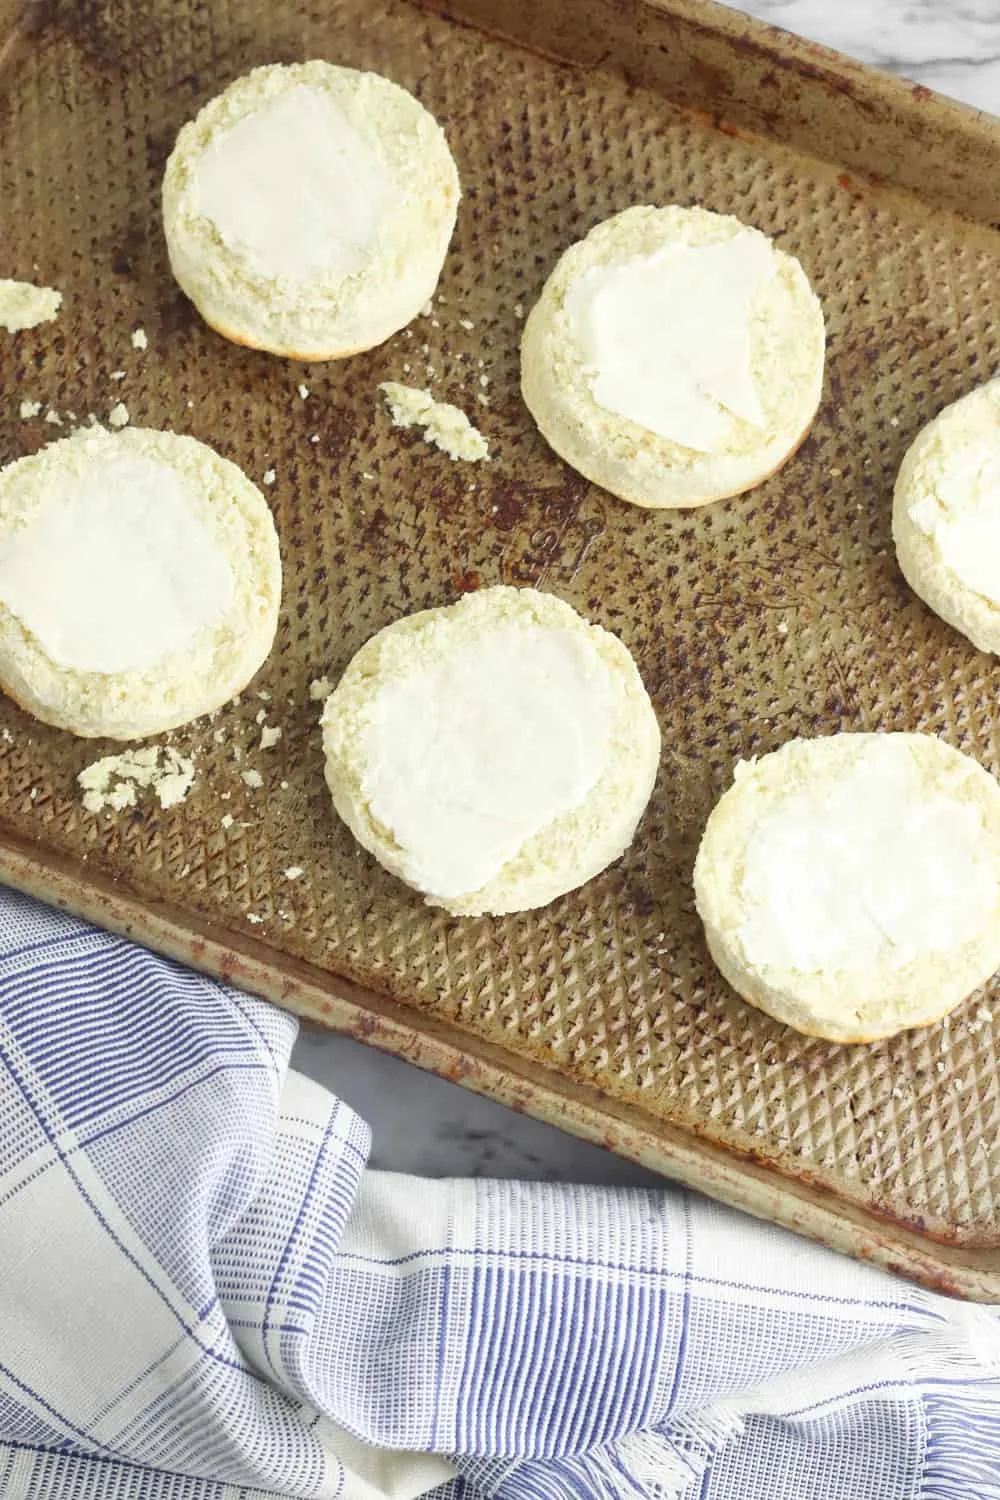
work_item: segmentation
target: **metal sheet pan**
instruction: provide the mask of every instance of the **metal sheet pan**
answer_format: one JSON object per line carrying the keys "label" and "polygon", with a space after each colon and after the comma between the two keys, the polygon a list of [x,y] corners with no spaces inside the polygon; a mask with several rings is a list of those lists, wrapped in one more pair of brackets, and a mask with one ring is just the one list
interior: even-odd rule
{"label": "metal sheet pan", "polygon": [[[67,300],[56,325],[0,342],[0,445],[7,460],[41,445],[54,428],[17,417],[24,396],[81,417],[125,400],[134,422],[193,432],[259,478],[269,466],[287,579],[276,650],[240,702],[172,737],[197,759],[198,785],[184,805],[96,819],[82,812],[74,775],[108,746],[73,740],[0,703],[0,877],[132,936],[622,1152],[738,1205],[961,1296],[1000,1298],[1000,1076],[992,991],[976,996],[945,1024],[868,1048],[841,1048],[802,1038],[742,1005],[711,968],[693,908],[689,874],[704,819],[738,759],[794,736],[855,727],[936,731],[998,771],[997,668],[918,604],[896,571],[888,533],[892,475],[907,444],[928,416],[998,368],[1000,336],[990,289],[1000,266],[1000,124],[711,5],[684,0],[457,0],[436,9],[390,0],[102,3],[11,6],[0,1],[0,196],[5,272],[59,285]],[[503,920],[457,921],[432,911],[359,852],[328,806],[310,679],[339,672],[366,637],[392,618],[498,580],[547,587],[622,636],[635,654],[662,721],[665,749],[657,792],[634,847],[611,871],[543,911]],[[756,223],[802,259],[825,305],[830,337],[825,398],[811,438],[781,473],[752,495],[687,515],[654,515],[620,504],[568,472],[536,434],[517,394],[520,321],[561,249],[605,215],[637,201],[700,202]],[[377,69],[414,90],[442,121],[458,159],[466,196],[433,312],[372,354],[310,370],[229,345],[206,329],[170,279],[158,216],[159,177],[177,129],[213,93],[254,64],[318,56]],[[422,383],[475,412],[496,454],[488,466],[461,466],[392,429],[375,391],[386,377]],[[258,713],[284,730],[278,749],[260,752]],[[239,777],[251,765],[265,778],[254,792]]]}

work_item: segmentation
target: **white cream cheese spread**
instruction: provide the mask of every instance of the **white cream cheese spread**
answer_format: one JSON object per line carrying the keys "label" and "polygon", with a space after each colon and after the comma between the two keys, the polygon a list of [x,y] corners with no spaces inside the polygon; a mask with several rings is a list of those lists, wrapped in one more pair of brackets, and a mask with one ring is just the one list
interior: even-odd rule
{"label": "white cream cheese spread", "polygon": [[751,369],[751,322],[754,298],[776,269],[772,248],[764,235],[748,230],[715,245],[673,246],[589,270],[570,288],[565,308],[590,376],[593,399],[601,406],[673,442],[706,453],[718,451],[732,435],[735,417],[760,428],[766,424]]}
{"label": "white cream cheese spread", "polygon": [[999,431],[995,437],[983,437],[948,455],[943,473],[935,481],[932,494],[925,495],[909,509],[915,525],[935,542],[943,564],[967,586],[993,603],[1000,604],[1000,435]]}
{"label": "white cream cheese spread", "polygon": [[373,818],[389,831],[402,851],[407,868],[405,878],[427,893],[453,899],[479,890],[535,833],[586,798],[607,765],[615,694],[607,668],[595,648],[569,631],[504,624],[432,657],[415,670],[387,681],[377,692],[365,736],[366,773],[362,790]]}
{"label": "white cream cheese spread", "polygon": [[979,933],[995,907],[999,869],[979,808],[925,785],[915,762],[890,737],[868,746],[859,760],[835,778],[791,789],[780,807],[759,821],[746,846],[740,889],[747,912],[739,937],[748,962],[760,969],[776,968],[804,973],[899,968],[930,953],[954,951]]}
{"label": "white cream cheese spread", "polygon": [[402,193],[388,162],[362,135],[334,99],[323,89],[301,84],[286,90],[214,136],[199,157],[192,173],[191,202],[195,213],[210,220],[227,246],[260,275],[303,282],[329,273],[345,277],[359,270],[374,255],[383,216]]}
{"label": "white cream cheese spread", "polygon": [[182,479],[170,468],[141,453],[102,452],[72,481],[62,477],[51,482],[28,519],[0,549],[0,598],[59,668],[104,674],[150,669],[221,618],[233,599],[234,581],[228,560],[192,502]]}

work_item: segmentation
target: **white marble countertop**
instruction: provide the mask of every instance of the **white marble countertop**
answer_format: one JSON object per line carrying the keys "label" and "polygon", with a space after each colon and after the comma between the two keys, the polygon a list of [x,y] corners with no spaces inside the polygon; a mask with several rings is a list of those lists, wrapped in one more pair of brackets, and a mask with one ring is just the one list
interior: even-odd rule
{"label": "white marble countertop", "polygon": [[[339,1094],[370,1122],[374,1132],[373,1165],[430,1175],[482,1175],[625,1184],[653,1183],[651,1174],[572,1138],[346,1038],[309,1031],[299,1038],[294,1064]],[[755,0],[738,7],[784,28],[909,77],[977,107],[1000,113],[1000,0],[790,0]]]}

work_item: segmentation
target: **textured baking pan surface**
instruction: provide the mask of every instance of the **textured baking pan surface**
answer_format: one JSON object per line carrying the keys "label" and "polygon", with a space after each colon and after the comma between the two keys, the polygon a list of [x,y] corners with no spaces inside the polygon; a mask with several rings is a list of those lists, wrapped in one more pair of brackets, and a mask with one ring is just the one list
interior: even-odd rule
{"label": "textured baking pan surface", "polygon": [[[929,730],[1000,771],[997,667],[927,611],[902,583],[890,544],[891,482],[904,450],[925,420],[999,367],[1000,126],[714,7],[597,0],[527,4],[456,0],[447,16],[401,0],[155,0],[16,6],[0,0],[0,273],[54,284],[66,297],[58,323],[0,340],[0,456],[9,461],[123,400],[133,423],[193,433],[260,480],[268,468],[285,569],[284,605],[274,652],[241,701],[171,737],[198,767],[191,797],[166,812],[149,799],[117,816],[85,814],[74,778],[88,762],[117,748],[50,730],[0,701],[0,873],[5,879],[268,995],[320,1024],[339,1027],[606,1144],[741,1206],[965,1296],[1000,1298],[1000,1115],[995,992],[980,992],[946,1022],[872,1047],[841,1047],[805,1039],[742,1004],[711,967],[694,910],[690,877],[699,835],[738,758],[766,752],[792,736],[865,729]],[[632,850],[601,877],[542,911],[502,920],[453,920],[431,909],[362,854],[328,803],[311,680],[337,674],[372,632],[399,616],[498,581],[547,588],[622,637],[634,654],[660,717],[665,744],[656,792]],[[801,259],[825,306],[829,336],[825,397],[809,440],[779,474],[750,495],[689,514],[651,514],[615,501],[567,470],[537,435],[517,393],[521,322],[560,251],[602,218],[635,202],[697,202],[756,224]],[[380,71],[414,91],[444,125],[465,188],[456,234],[433,309],[382,348],[339,364],[301,366],[229,345],[206,328],[170,278],[157,207],[161,174],[178,127],[230,80],[257,64],[318,56]],[[376,386],[385,378],[423,385],[464,407],[491,440],[489,464],[459,464],[391,425]],[[275,748],[260,750],[261,720],[283,730]],[[46,403],[35,421],[18,418],[22,398]]]}

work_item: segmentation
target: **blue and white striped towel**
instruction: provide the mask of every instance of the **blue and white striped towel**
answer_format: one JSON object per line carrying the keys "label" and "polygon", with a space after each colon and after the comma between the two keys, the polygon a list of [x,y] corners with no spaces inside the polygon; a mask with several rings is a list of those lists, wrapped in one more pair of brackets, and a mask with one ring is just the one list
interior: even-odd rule
{"label": "blue and white striped towel", "polygon": [[404,1500],[437,1486],[449,1500],[646,1500],[676,1495],[707,1500],[985,1500],[1000,1496],[1000,1319],[993,1310],[954,1304],[674,1189],[653,1192],[463,1181],[426,1182],[367,1170],[368,1129],[349,1108],[287,1067],[296,1026],[285,1014],[10,893],[0,891],[0,1495],[5,1500],[257,1500],[280,1496]]}

